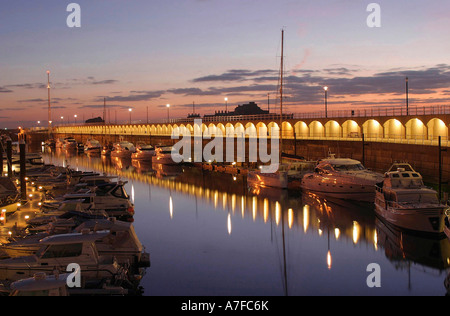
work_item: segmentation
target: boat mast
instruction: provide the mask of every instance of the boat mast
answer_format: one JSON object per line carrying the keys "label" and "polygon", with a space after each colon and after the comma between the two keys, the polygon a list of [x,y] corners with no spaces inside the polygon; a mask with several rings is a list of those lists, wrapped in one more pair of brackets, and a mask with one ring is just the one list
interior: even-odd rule
{"label": "boat mast", "polygon": [[280,164],[282,161],[283,139],[282,131],[283,115],[283,85],[284,65],[284,29],[282,29],[282,33],[281,54],[281,61],[280,88],[280,124],[279,128],[280,146],[279,150],[280,152]]}

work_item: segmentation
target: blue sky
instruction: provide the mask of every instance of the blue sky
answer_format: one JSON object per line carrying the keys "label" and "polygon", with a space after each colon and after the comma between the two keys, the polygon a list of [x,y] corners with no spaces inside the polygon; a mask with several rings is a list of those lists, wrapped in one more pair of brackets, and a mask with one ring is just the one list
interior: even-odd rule
{"label": "blue sky", "polygon": [[360,0],[337,1],[243,0],[135,0],[131,1],[105,0],[76,1],[81,7],[81,28],[68,28],[66,7],[72,1],[54,0],[28,1],[17,0],[2,3],[0,7],[0,117],[0,125],[12,125],[46,119],[46,70],[51,69],[53,115],[59,117],[102,115],[103,96],[120,119],[128,119],[127,108],[132,107],[134,119],[145,119],[147,106],[153,119],[166,117],[165,104],[171,103],[173,116],[184,117],[191,111],[190,105],[193,101],[202,115],[222,109],[224,97],[228,97],[231,106],[252,101],[265,102],[268,92],[275,98],[279,65],[281,29],[285,29],[285,40],[287,109],[293,112],[321,110],[323,84],[330,86],[330,109],[349,108],[359,106],[402,106],[405,75],[411,76],[411,103],[421,105],[448,104],[450,92],[450,62],[449,57],[450,3],[446,1],[376,1],[381,7],[381,28],[369,28],[366,23],[368,1]]}

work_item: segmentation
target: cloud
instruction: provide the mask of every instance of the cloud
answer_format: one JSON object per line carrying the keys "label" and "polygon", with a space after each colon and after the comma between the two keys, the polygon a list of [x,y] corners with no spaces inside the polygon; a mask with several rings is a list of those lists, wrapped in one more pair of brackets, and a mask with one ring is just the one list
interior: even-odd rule
{"label": "cloud", "polygon": [[4,87],[0,87],[0,93],[10,93],[14,91],[8,89]]}
{"label": "cloud", "polygon": [[228,81],[241,81],[250,80],[254,77],[258,77],[258,76],[271,74],[272,75],[276,74],[277,72],[273,70],[266,69],[262,70],[258,70],[254,71],[246,70],[229,70],[223,74],[217,75],[210,75],[193,79],[192,82],[198,83],[199,82],[208,82],[223,81],[221,82]]}
{"label": "cloud", "polygon": [[[107,99],[108,101],[117,102],[131,102],[148,101],[154,99],[160,98],[164,93],[166,91],[130,91],[130,95],[126,96],[120,96],[108,97]],[[103,95],[102,97],[98,97],[98,99],[96,99],[96,102],[102,102],[104,98]]]}
{"label": "cloud", "polygon": [[[98,104],[94,105],[84,105],[79,107],[79,109],[85,109],[89,108],[94,109],[103,109],[104,105],[102,104]],[[115,105],[109,104],[107,104],[106,107],[107,109],[112,108],[127,109],[131,108],[134,109],[134,107],[130,106],[121,105],[113,104]]]}

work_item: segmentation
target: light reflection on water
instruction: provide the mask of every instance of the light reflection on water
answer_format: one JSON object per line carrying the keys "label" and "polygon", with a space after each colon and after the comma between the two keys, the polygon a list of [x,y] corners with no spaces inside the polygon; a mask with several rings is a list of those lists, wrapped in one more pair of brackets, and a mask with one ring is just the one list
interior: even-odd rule
{"label": "light reflection on water", "polygon": [[[66,164],[78,170],[91,170],[117,175],[128,181],[127,190],[135,204],[135,227],[139,238],[150,254],[152,264],[141,283],[147,295],[315,295],[443,295],[447,292],[444,284],[449,266],[450,244],[449,239],[435,240],[418,237],[390,229],[377,219],[371,206],[359,206],[345,201],[331,201],[310,193],[303,193],[256,187],[248,188],[245,177],[204,171],[196,167],[178,166],[172,167],[106,157],[91,157],[57,152],[45,156],[46,162],[61,165]],[[369,288],[365,282],[370,273],[365,270],[370,263],[378,263],[381,268],[381,288]]]}

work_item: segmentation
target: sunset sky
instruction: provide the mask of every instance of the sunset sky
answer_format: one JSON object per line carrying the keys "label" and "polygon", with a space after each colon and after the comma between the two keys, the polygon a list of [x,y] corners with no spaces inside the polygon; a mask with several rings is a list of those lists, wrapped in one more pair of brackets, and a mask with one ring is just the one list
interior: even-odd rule
{"label": "sunset sky", "polygon": [[72,1],[54,0],[17,0],[2,2],[0,6],[0,128],[36,125],[38,120],[47,123],[47,70],[51,70],[52,116],[57,123],[62,115],[73,124],[75,113],[80,120],[103,115],[103,100],[106,96],[111,121],[117,115],[118,121],[129,120],[128,108],[133,108],[132,121],[145,121],[148,106],[150,121],[167,118],[166,104],[171,104],[170,117],[184,117],[191,113],[193,101],[199,114],[209,114],[225,109],[225,96],[229,99],[228,108],[253,101],[266,109],[268,92],[274,111],[280,64],[281,29],[285,30],[286,111],[297,113],[323,110],[323,86],[329,86],[329,110],[376,106],[402,106],[405,102],[405,76],[410,80],[410,102],[412,106],[450,104],[450,2],[446,0],[422,1],[416,0],[376,1],[381,7],[381,28],[369,28],[365,22],[370,13],[365,10],[372,1],[358,0],[323,1],[287,0],[85,0],[73,1],[81,6],[81,28],[69,28],[65,22],[69,14],[65,9]]}

